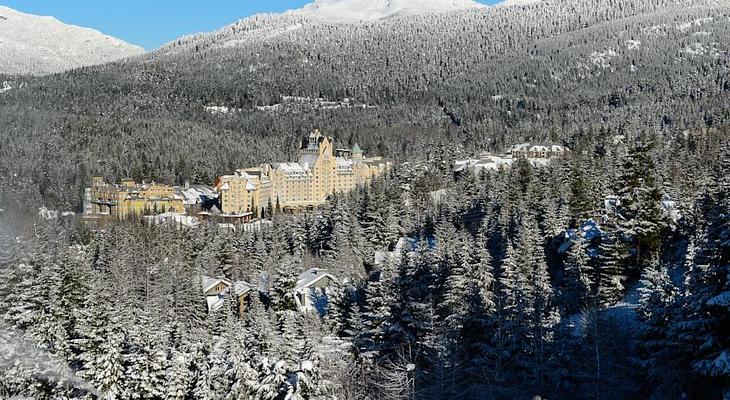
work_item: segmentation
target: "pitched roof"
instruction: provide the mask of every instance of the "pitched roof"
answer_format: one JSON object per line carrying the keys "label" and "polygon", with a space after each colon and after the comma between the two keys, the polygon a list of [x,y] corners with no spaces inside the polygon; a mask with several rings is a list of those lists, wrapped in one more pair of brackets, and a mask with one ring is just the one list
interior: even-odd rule
{"label": "pitched roof", "polygon": [[314,284],[320,280],[324,278],[328,278],[332,280],[336,280],[335,277],[330,274],[325,270],[317,268],[312,268],[301,274],[298,281],[297,280],[296,289],[304,289]]}
{"label": "pitched roof", "polygon": [[203,293],[206,293],[220,283],[224,283],[227,286],[231,287],[231,282],[224,278],[215,278],[208,276],[203,275],[201,280],[202,284]]}
{"label": "pitched roof", "polygon": [[351,151],[352,154],[362,154],[363,152],[363,151],[357,143],[355,143],[352,148]]}

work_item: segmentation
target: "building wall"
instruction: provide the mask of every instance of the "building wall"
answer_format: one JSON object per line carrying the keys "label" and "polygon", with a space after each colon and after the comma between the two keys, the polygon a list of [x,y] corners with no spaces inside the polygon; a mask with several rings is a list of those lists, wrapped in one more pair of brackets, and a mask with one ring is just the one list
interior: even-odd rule
{"label": "building wall", "polygon": [[88,209],[90,215],[115,217],[121,219],[155,213],[174,212],[185,213],[183,199],[175,195],[172,186],[157,184],[138,184],[130,180],[124,180],[121,185],[107,184],[101,177],[94,177],[92,187],[88,189]]}
{"label": "building wall", "polygon": [[227,187],[227,189],[221,189],[221,200],[222,212],[226,214],[241,213],[252,212],[252,206],[256,206],[253,202],[253,191],[247,189],[248,183],[248,179],[237,176],[225,176],[220,179],[219,188]]}
{"label": "building wall", "polygon": [[[238,196],[226,195],[225,190],[221,194],[223,212],[245,212],[251,210],[251,199],[259,211],[270,203],[274,208],[278,204],[282,209],[323,205],[330,194],[350,192],[359,186],[366,185],[389,169],[391,164],[378,157],[365,158],[360,150],[353,152],[339,152],[344,156],[339,158],[335,156],[334,144],[331,138],[322,135],[316,130],[305,140],[305,146],[301,149],[299,162],[274,164],[243,170],[248,172],[249,178],[241,180],[243,187],[250,181],[257,187],[250,194],[251,198],[245,197],[240,187],[236,186]],[[221,177],[219,188],[224,187],[224,182],[229,182],[229,190],[234,190],[230,177]]]}

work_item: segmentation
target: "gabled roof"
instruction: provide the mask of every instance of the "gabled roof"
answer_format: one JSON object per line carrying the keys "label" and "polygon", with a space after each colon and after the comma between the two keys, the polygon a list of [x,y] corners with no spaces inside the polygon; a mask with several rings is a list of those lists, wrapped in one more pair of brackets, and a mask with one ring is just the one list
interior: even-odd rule
{"label": "gabled roof", "polygon": [[336,281],[336,278],[330,274],[325,270],[317,268],[312,268],[301,274],[295,288],[299,290],[307,288],[324,278],[328,278],[332,280]]}
{"label": "gabled roof", "polygon": [[202,285],[203,293],[206,293],[220,283],[222,283],[229,287],[231,286],[231,282],[224,278],[215,278],[208,276],[202,276]]}
{"label": "gabled roof", "polygon": [[249,292],[253,289],[253,285],[250,284],[244,281],[238,281],[233,284],[234,295],[239,296]]}
{"label": "gabled roof", "polygon": [[357,143],[355,143],[352,148],[351,151],[352,154],[362,154],[363,152],[363,151]]}

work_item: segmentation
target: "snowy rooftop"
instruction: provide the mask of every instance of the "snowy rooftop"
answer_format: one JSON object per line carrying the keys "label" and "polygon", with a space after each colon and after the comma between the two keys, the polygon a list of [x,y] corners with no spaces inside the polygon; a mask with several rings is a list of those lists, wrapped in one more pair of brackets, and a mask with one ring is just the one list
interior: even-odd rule
{"label": "snowy rooftop", "polygon": [[342,157],[337,157],[336,159],[337,167],[344,168],[351,168],[355,163],[354,161],[350,159],[346,159]]}
{"label": "snowy rooftop", "polygon": [[310,168],[315,165],[318,159],[318,154],[302,154],[300,158],[299,163],[303,168]]}
{"label": "snowy rooftop", "polygon": [[326,277],[332,280],[336,280],[333,276],[329,274],[326,270],[317,268],[312,268],[301,274],[298,281],[297,280],[296,289],[304,289],[312,285],[318,281]]}
{"label": "snowy rooftop", "polygon": [[149,222],[154,224],[173,223],[177,224],[191,228],[197,227],[200,223],[196,217],[178,213],[174,212],[167,212],[161,214],[150,216],[145,216],[145,220],[149,221]]}
{"label": "snowy rooftop", "polygon": [[287,163],[282,163],[274,164],[274,167],[282,171],[286,174],[294,173],[305,174],[309,171],[300,164],[295,162],[289,162]]}
{"label": "snowy rooftop", "polygon": [[206,293],[220,283],[224,283],[226,286],[230,286],[231,282],[224,278],[216,278],[208,276],[202,276],[202,285],[203,293]]}
{"label": "snowy rooftop", "polygon": [[212,187],[201,185],[192,185],[189,187],[175,187],[175,191],[176,195],[182,198],[186,206],[198,204],[201,200],[201,196],[215,197],[216,193]]}

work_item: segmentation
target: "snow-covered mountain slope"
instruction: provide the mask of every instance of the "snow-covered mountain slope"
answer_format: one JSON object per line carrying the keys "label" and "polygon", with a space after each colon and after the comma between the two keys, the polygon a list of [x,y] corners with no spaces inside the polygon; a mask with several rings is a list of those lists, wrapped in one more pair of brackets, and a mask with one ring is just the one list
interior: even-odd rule
{"label": "snow-covered mountain slope", "polygon": [[0,5],[0,73],[13,74],[45,75],[80,67],[105,63],[143,53],[144,49],[109,36],[95,30],[66,24],[52,17],[45,17],[23,13]]}
{"label": "snow-covered mountain slope", "polygon": [[543,0],[505,0],[495,6],[500,7],[522,6],[528,5],[538,3],[539,3]]}
{"label": "snow-covered mountain slope", "polygon": [[406,16],[430,13],[437,13],[457,11],[474,8],[486,7],[472,0],[316,0],[302,8],[290,12],[294,14],[302,15],[329,22],[345,23],[359,21],[370,21],[400,16]]}

